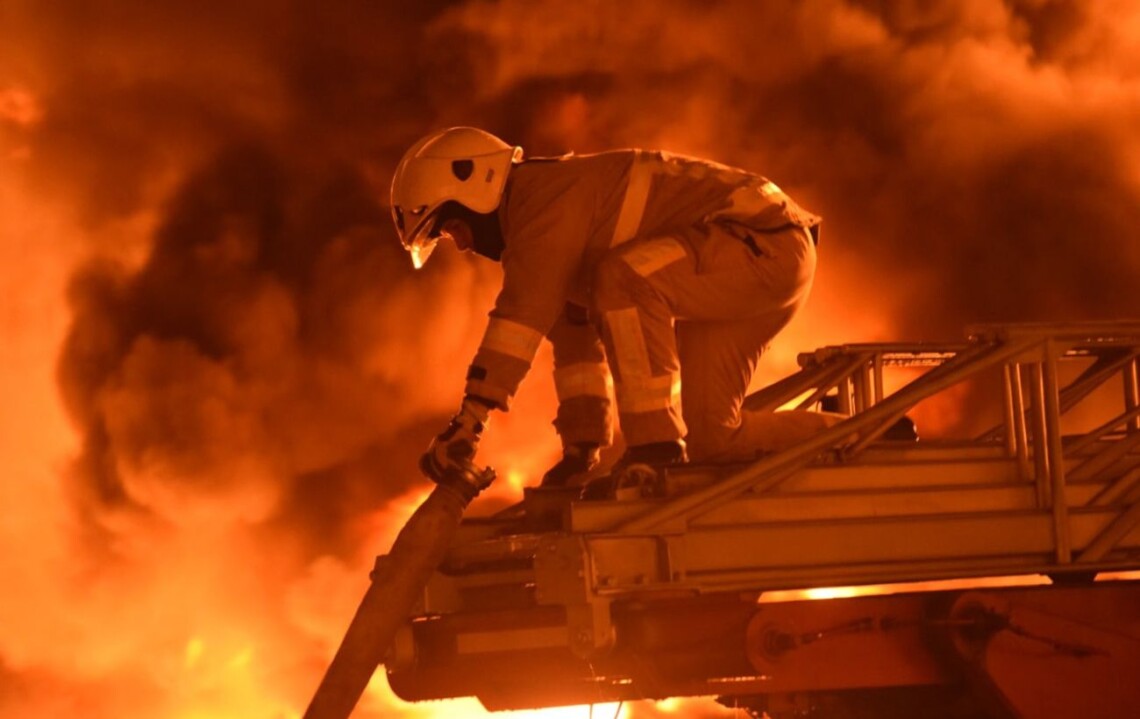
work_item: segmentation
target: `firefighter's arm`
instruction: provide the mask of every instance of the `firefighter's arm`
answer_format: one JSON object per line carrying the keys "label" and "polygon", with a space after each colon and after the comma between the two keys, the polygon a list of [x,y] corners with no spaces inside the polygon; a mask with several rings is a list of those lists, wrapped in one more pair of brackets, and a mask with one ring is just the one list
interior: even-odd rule
{"label": "firefighter's arm", "polygon": [[512,398],[531,365],[538,347],[561,313],[570,284],[580,267],[588,218],[576,201],[573,185],[538,194],[526,194],[511,204],[505,223],[506,247],[503,256],[503,285],[490,314],[487,327],[467,374],[463,407],[457,415],[459,430],[450,431],[456,420],[433,442],[432,451],[446,465],[456,444],[454,454],[473,463],[474,453],[491,409],[508,410]]}
{"label": "firefighter's arm", "polygon": [[522,322],[495,314],[499,309],[497,305],[490,318],[482,340],[467,373],[464,399],[459,410],[444,431],[435,438],[421,461],[421,470],[431,479],[440,482],[449,476],[473,467],[478,446],[492,409],[508,410],[511,399],[528,370],[543,336],[542,332]]}
{"label": "firefighter's arm", "polygon": [[569,288],[581,265],[589,219],[581,209],[580,188],[568,185],[560,188],[543,188],[526,193],[512,201],[505,222],[506,246],[503,256],[503,285],[490,316],[485,334],[467,375],[466,393],[488,399],[497,409],[508,410],[511,399],[528,371],[541,341],[552,329],[562,314]]}

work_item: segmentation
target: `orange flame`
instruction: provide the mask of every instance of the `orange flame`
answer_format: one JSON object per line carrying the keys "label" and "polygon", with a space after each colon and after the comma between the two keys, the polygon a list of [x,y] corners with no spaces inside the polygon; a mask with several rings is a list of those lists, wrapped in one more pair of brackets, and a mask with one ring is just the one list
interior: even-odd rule
{"label": "orange flame", "polygon": [[[384,433],[385,448],[430,436],[420,427],[453,411],[498,278],[484,266],[437,257],[413,286],[390,268],[375,222],[382,200],[353,215],[337,204],[357,189],[337,183],[361,164],[385,167],[425,125],[485,121],[530,146],[585,151],[632,144],[706,155],[772,174],[826,220],[814,298],[763,359],[754,388],[795,369],[795,353],[822,344],[878,340],[957,328],[959,315],[1067,315],[1133,312],[1140,244],[1130,241],[1140,187],[1140,137],[1136,132],[1140,13],[1133,3],[894,3],[876,13],[869,4],[825,0],[772,9],[763,4],[729,3],[721,12],[694,5],[639,14],[619,5],[505,1],[455,4],[425,20],[374,2],[362,18],[332,3],[295,15],[241,2],[207,21],[192,3],[159,3],[145,13],[76,14],[19,3],[4,6],[5,42],[0,49],[0,457],[0,578],[0,714],[38,719],[55,716],[292,719],[299,717],[367,582],[368,569],[428,488],[345,482],[330,488],[351,511],[329,502],[299,521],[276,514],[292,483],[327,481],[316,470],[353,464]],[[67,301],[76,267],[97,255],[133,278],[151,257],[172,190],[222,148],[251,140],[266,146],[291,180],[328,173],[336,180],[307,201],[334,208],[309,220],[336,235],[320,253],[289,258],[314,265],[314,285],[340,302],[312,303],[303,319],[279,268],[259,267],[249,214],[289,225],[274,240],[309,240],[295,181],[261,207],[225,207],[217,237],[195,237],[195,261],[221,271],[214,284],[183,297],[184,274],[161,275],[157,285],[188,304],[210,301],[223,338],[239,348],[221,359],[187,345],[178,327],[129,335],[128,360],[82,372],[107,371],[85,402],[61,397],[55,370],[68,340],[89,350],[118,342],[119,304],[73,317]],[[480,458],[500,471],[485,504],[511,502],[558,457],[548,356],[540,357],[510,414],[495,417]],[[336,358],[292,381],[318,389],[290,403],[292,346],[302,320],[335,337]],[[432,717],[485,715],[472,700],[410,706],[395,700],[378,674],[360,715]],[[194,473],[144,438],[160,401],[194,403],[201,426],[174,423],[179,456],[207,468]],[[111,488],[68,469],[89,442],[135,439],[135,454],[98,453],[127,484]],[[709,702],[672,701],[621,707],[622,717],[717,715]],[[131,371],[171,369],[161,397],[132,396]],[[78,436],[67,420],[70,413],[105,413],[114,437]],[[588,717],[591,709],[580,707],[528,714],[537,717]],[[942,409],[919,421],[921,433],[950,415]],[[392,343],[386,336],[417,323],[424,330]],[[206,204],[225,192],[210,184],[196,200]],[[334,394],[352,408],[337,412],[321,402]],[[236,195],[264,191],[259,175]],[[270,451],[253,445],[266,436],[281,440]],[[392,475],[415,473],[405,456]]]}

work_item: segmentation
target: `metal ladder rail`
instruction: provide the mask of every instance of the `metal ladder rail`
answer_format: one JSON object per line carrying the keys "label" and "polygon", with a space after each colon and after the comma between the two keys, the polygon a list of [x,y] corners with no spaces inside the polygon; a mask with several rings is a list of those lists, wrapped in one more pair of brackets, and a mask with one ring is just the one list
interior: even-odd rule
{"label": "metal ladder rail", "polygon": [[1024,353],[1040,342],[1037,337],[1009,342],[1001,341],[979,342],[936,367],[872,407],[834,426],[797,446],[762,459],[742,470],[714,484],[678,497],[614,528],[616,532],[629,533],[646,532],[666,522],[695,516],[708,511],[749,489],[760,491],[775,486],[786,477],[815,459],[822,452],[838,445],[853,435],[884,431],[895,418],[918,402],[974,374]]}

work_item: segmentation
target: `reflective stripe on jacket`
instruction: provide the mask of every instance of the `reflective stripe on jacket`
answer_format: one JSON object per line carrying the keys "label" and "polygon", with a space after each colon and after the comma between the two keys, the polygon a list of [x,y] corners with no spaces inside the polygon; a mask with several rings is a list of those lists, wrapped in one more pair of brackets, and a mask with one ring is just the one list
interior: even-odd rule
{"label": "reflective stripe on jacket", "polygon": [[512,169],[499,214],[506,246],[502,258],[504,277],[486,332],[468,373],[467,393],[487,398],[505,410],[531,363],[541,339],[549,334],[567,302],[589,307],[594,268],[606,251],[635,237],[673,236],[690,245],[700,244],[702,234],[691,230],[711,222],[730,222],[765,232],[793,225],[815,230],[821,219],[801,208],[767,178],[712,162],[655,151],[621,150],[597,154],[527,161]]}

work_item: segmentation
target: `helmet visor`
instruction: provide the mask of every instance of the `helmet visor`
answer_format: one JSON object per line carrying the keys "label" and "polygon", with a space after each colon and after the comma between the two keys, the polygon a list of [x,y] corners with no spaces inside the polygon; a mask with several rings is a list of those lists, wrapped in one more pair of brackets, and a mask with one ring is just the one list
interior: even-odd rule
{"label": "helmet visor", "polygon": [[424,237],[409,245],[407,249],[410,254],[414,268],[418,270],[422,268],[437,245],[437,239]]}
{"label": "helmet visor", "polygon": [[[415,269],[421,269],[437,245],[439,237],[438,211],[429,213],[423,207],[404,213],[401,208],[395,206],[396,224],[400,235],[401,243],[410,255]],[[410,230],[406,223],[411,224]]]}

